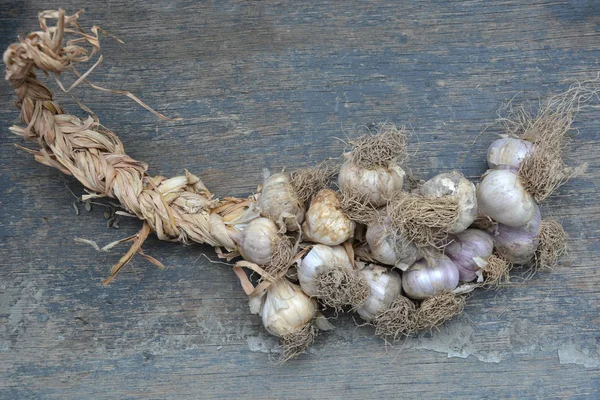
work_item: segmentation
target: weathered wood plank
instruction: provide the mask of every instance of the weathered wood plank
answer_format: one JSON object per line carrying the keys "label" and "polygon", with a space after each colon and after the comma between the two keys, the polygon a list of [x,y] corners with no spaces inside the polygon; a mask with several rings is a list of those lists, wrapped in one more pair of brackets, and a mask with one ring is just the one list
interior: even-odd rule
{"label": "weathered wood plank", "polygon": [[[100,253],[72,240],[81,236],[103,244],[136,232],[139,222],[122,219],[120,230],[106,229],[102,206],[75,216],[72,197],[59,173],[38,164],[11,144],[20,142],[6,131],[18,118],[10,89],[3,83],[0,116],[5,132],[0,138],[0,194],[0,398],[256,398],[468,397],[473,398],[598,398],[600,394],[600,272],[600,209],[598,205],[600,122],[597,109],[582,113],[576,122],[579,131],[568,161],[590,163],[589,174],[566,185],[544,207],[544,213],[562,220],[572,239],[573,250],[559,269],[498,292],[476,293],[468,304],[466,315],[433,334],[407,340],[403,348],[386,348],[367,326],[357,328],[349,315],[335,321],[336,332],[321,336],[311,353],[282,367],[268,361],[275,344],[250,313],[236,278],[226,267],[209,263],[201,254],[214,255],[209,247],[185,247],[150,239],[144,248],[170,267],[163,272],[136,258],[108,289],[99,285],[120,252]],[[37,26],[37,11],[60,6],[70,11],[85,7],[83,26],[98,25],[127,41],[122,46],[107,38],[103,41],[104,61],[91,78],[99,85],[130,90],[167,115],[184,117],[180,122],[161,122],[126,99],[80,87],[73,94],[97,113],[103,123],[120,135],[129,154],[150,164],[152,174],[177,175],[185,168],[199,175],[217,195],[246,195],[255,189],[263,169],[295,168],[339,155],[345,145],[335,138],[358,135],[361,126],[382,121],[410,125],[414,131],[412,169],[424,176],[456,167],[475,180],[485,169],[484,153],[498,127],[477,136],[494,119],[496,110],[510,98],[536,100],[539,95],[566,89],[565,79],[594,76],[599,69],[600,5],[590,1],[462,1],[282,2],[110,1],[106,4],[84,1],[0,1],[0,44],[2,48]],[[68,95],[58,95],[73,112],[80,112]],[[69,178],[65,184],[78,195],[83,190]]]}

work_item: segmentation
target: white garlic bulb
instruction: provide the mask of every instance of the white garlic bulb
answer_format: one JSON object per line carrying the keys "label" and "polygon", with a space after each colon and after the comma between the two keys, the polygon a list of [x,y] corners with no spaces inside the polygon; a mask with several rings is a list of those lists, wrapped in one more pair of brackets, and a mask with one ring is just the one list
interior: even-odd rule
{"label": "white garlic bulb", "polygon": [[288,175],[284,173],[277,173],[268,177],[264,182],[258,201],[258,205],[263,215],[274,221],[281,226],[285,224],[287,231],[295,231],[304,219],[304,208],[293,186],[292,186]]}
{"label": "white garlic bulb", "polygon": [[509,170],[493,170],[486,173],[477,188],[477,199],[480,212],[488,216],[498,222],[513,227],[517,227],[525,225],[533,218],[535,211],[535,203],[533,198],[525,189],[521,183],[517,174]]}
{"label": "white garlic bulb", "polygon": [[355,223],[346,216],[340,207],[339,195],[334,191],[330,189],[323,189],[317,193],[312,200],[309,208],[305,215],[305,220],[302,226],[303,233],[308,240],[332,246],[341,244],[354,235]]}
{"label": "white garlic bulb", "polygon": [[386,166],[374,165],[368,168],[357,165],[348,160],[342,164],[339,174],[338,181],[339,188],[344,192],[348,193],[359,199],[364,203],[368,203],[376,207],[385,205],[393,193],[402,189],[404,180],[405,172],[397,163],[392,161]]}
{"label": "white garlic bulb", "polygon": [[390,269],[375,265],[369,265],[361,270],[361,272],[369,284],[370,288],[370,294],[364,304],[356,310],[361,317],[366,321],[370,321],[379,313],[388,308],[401,293],[402,281],[399,273]]}
{"label": "white garlic bulb", "polygon": [[453,241],[448,245],[444,249],[445,254],[451,259],[458,268],[460,281],[467,282],[471,282],[477,278],[477,273],[488,265],[487,259],[493,254],[494,242],[490,234],[484,231],[477,229],[468,229],[457,234]]}
{"label": "white garlic bulb", "polygon": [[350,259],[342,246],[336,246],[332,247],[320,244],[316,244],[298,264],[297,269],[298,278],[303,291],[310,296],[319,296],[320,290],[318,286],[317,277],[322,274],[324,274],[333,269],[352,270],[353,268]]}
{"label": "white garlic bulb", "polygon": [[238,250],[244,259],[259,265],[264,265],[269,262],[275,249],[279,229],[274,222],[267,218],[260,217],[250,221],[247,225],[240,224],[235,227],[239,229],[233,229],[229,231],[229,235],[238,245]]}
{"label": "white garlic bulb", "polygon": [[458,233],[468,228],[477,217],[477,202],[475,185],[463,176],[463,174],[457,171],[439,174],[425,182],[419,189],[422,195],[427,197],[440,198],[445,196],[449,196],[457,200],[459,209],[459,213],[458,220],[449,231],[449,233]]}
{"label": "white garlic bulb", "polygon": [[446,256],[439,255],[438,258],[430,259],[429,263],[425,260],[421,260],[412,265],[409,269],[402,274],[402,286],[404,291],[409,298],[420,300],[435,296],[444,292],[449,292],[453,290],[458,286],[459,280],[459,274],[457,266]]}
{"label": "white garlic bulb", "polygon": [[382,221],[373,223],[368,226],[365,237],[370,250],[370,256],[375,260],[384,264],[394,266],[404,271],[420,257],[416,246],[411,242],[407,240],[398,232],[391,227],[391,221],[389,217],[385,217]]}
{"label": "white garlic bulb", "polygon": [[534,148],[533,143],[522,139],[508,137],[495,140],[489,147],[487,155],[487,161],[490,169],[510,169],[514,171],[518,171],[522,161],[533,152]]}
{"label": "white garlic bulb", "polygon": [[524,264],[532,260],[539,245],[539,235],[541,227],[541,214],[538,206],[536,204],[534,217],[525,225],[520,227],[512,227],[502,224],[498,224],[495,229],[494,243],[497,251],[501,255],[509,262],[515,264]]}
{"label": "white garlic bulb", "polygon": [[315,317],[317,313],[317,308],[316,301],[305,294],[300,287],[287,281],[286,279],[279,279],[270,285],[264,298],[259,313],[262,319],[262,323],[269,333],[278,337],[282,337],[294,333],[312,321]]}

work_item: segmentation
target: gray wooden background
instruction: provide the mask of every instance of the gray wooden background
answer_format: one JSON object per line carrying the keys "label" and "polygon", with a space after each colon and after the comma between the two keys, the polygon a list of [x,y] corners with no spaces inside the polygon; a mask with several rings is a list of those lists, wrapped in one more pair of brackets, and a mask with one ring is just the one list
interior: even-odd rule
{"label": "gray wooden background", "polygon": [[[108,229],[100,205],[76,215],[72,203],[83,192],[79,183],[37,163],[12,145],[23,142],[7,131],[19,119],[10,87],[0,83],[0,194],[0,398],[31,398],[451,398],[600,398],[600,290],[599,255],[600,109],[585,111],[577,120],[578,135],[567,160],[590,163],[589,174],[564,186],[542,209],[562,221],[572,238],[573,251],[556,270],[503,290],[475,293],[464,315],[435,333],[412,338],[394,348],[385,346],[368,327],[357,327],[351,316],[343,315],[334,321],[337,331],[322,335],[309,354],[282,366],[274,364],[278,344],[261,328],[259,319],[249,313],[247,301],[234,274],[227,267],[209,262],[202,254],[215,259],[211,248],[148,241],[144,249],[170,267],[162,272],[138,256],[108,288],[100,284],[125,247],[104,254],[73,240],[77,237],[92,239],[102,245],[138,231],[139,221],[121,219],[120,229]],[[474,180],[485,170],[485,150],[499,130],[494,126],[478,137],[508,99],[529,100],[568,88],[567,79],[593,77],[600,69],[600,3],[593,0],[549,1],[534,0],[472,1],[211,1],[0,1],[0,48],[37,27],[37,11],[61,6],[69,12],[86,7],[81,23],[88,28],[95,23],[126,41],[122,46],[106,36],[103,40],[104,61],[90,79],[99,85],[132,91],[160,111],[184,120],[164,123],[125,98],[78,87],[73,95],[95,111],[104,124],[119,134],[131,156],[150,163],[152,174],[175,175],[190,169],[218,195],[249,195],[260,181],[262,169],[297,168],[339,155],[345,146],[338,138],[355,137],[369,123],[385,121],[413,127],[411,168],[425,177],[457,167]],[[84,114],[65,94],[58,96],[72,113]]]}

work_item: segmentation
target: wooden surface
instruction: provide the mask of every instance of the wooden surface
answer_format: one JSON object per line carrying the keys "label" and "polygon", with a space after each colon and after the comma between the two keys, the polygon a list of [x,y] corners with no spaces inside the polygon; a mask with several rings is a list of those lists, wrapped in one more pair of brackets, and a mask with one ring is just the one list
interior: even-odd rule
{"label": "wooden surface", "polygon": [[[590,163],[586,177],[566,184],[543,208],[543,213],[560,219],[572,238],[572,252],[556,270],[498,292],[476,292],[463,315],[433,335],[425,334],[387,349],[369,327],[357,327],[351,316],[343,315],[334,321],[337,331],[321,336],[309,354],[282,366],[274,364],[276,345],[248,309],[247,301],[234,274],[226,266],[210,263],[202,254],[215,258],[211,248],[148,241],[144,249],[170,267],[162,272],[138,256],[108,288],[100,284],[124,248],[103,254],[73,240],[77,237],[92,239],[102,245],[136,232],[140,222],[122,218],[119,229],[108,229],[100,205],[76,215],[72,203],[83,191],[77,182],[39,164],[12,144],[24,144],[7,130],[19,118],[9,86],[1,83],[0,192],[0,398],[348,398],[600,398],[600,289],[599,256],[600,109],[581,113],[576,124],[579,132],[567,160]],[[122,46],[106,36],[103,41],[104,61],[90,78],[97,84],[131,91],[165,114],[184,118],[178,122],[162,122],[125,98],[79,87],[72,94],[96,112],[103,124],[118,133],[132,157],[149,162],[152,174],[175,175],[189,169],[219,196],[249,194],[260,181],[262,169],[296,168],[341,154],[345,144],[337,138],[354,137],[364,125],[384,121],[413,127],[411,168],[424,177],[456,167],[474,180],[485,170],[485,150],[498,132],[497,126],[478,136],[496,117],[496,110],[509,99],[528,100],[569,87],[564,79],[593,77],[600,69],[600,4],[593,0],[549,1],[343,1],[318,4],[312,1],[169,1],[14,1],[0,0],[0,43],[2,48],[37,27],[37,11],[61,6],[70,12],[85,7],[83,26],[97,24],[126,41]],[[64,93],[58,97],[74,113],[84,114]]]}

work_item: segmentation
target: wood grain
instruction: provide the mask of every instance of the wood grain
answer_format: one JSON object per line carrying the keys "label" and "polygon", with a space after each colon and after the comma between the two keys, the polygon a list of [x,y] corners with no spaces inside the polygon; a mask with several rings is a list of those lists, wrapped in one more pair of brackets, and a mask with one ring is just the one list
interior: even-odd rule
{"label": "wood grain", "polygon": [[[101,205],[75,215],[72,203],[83,189],[73,180],[37,163],[12,145],[20,142],[6,129],[19,119],[10,88],[2,83],[0,115],[4,131],[0,138],[0,398],[423,398],[600,398],[600,335],[600,208],[598,204],[600,109],[585,110],[576,121],[579,134],[571,146],[568,162],[589,162],[589,174],[564,186],[543,208],[543,214],[560,219],[572,238],[572,252],[556,270],[504,290],[475,293],[462,317],[437,332],[412,338],[397,348],[386,347],[368,327],[357,327],[350,315],[335,319],[336,332],[322,335],[310,353],[281,367],[272,362],[275,344],[248,309],[247,302],[233,273],[227,267],[209,262],[202,254],[215,258],[211,248],[147,241],[145,251],[170,267],[164,272],[137,257],[109,288],[100,284],[122,249],[103,254],[73,240],[78,236],[104,244],[136,232],[140,222],[122,218],[119,230],[107,229]],[[566,80],[594,77],[600,69],[600,4],[591,0],[551,1],[347,1],[343,2],[211,1],[14,1],[0,0],[0,43],[3,48],[37,26],[37,11],[61,6],[70,13],[84,6],[83,26],[97,24],[126,41],[122,46],[108,37],[103,40],[104,61],[91,77],[99,85],[132,91],[161,112],[184,120],[163,123],[125,98],[78,87],[72,95],[91,108],[105,125],[119,134],[131,156],[149,163],[153,174],[176,175],[189,168],[218,195],[245,195],[256,189],[262,169],[296,168],[341,154],[345,138],[357,136],[365,125],[386,120],[413,129],[411,169],[425,177],[456,167],[475,180],[485,169],[485,150],[500,129],[493,125],[479,135],[496,118],[496,110],[511,99],[536,101],[540,96],[568,88]],[[57,95],[71,112],[84,114],[67,94]]]}

